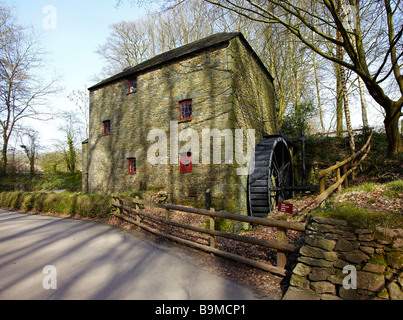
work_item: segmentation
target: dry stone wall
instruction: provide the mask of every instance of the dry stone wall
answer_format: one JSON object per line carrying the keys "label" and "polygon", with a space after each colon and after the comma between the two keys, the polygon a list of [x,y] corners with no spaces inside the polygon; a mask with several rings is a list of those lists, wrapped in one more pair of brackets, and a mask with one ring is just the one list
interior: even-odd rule
{"label": "dry stone wall", "polygon": [[289,288],[283,299],[316,300],[342,299],[353,300],[385,299],[396,300],[403,300],[403,229],[393,229],[383,228],[365,229],[348,225],[346,221],[324,218],[315,216],[311,218],[307,226],[305,244],[300,250],[300,256],[291,276]]}

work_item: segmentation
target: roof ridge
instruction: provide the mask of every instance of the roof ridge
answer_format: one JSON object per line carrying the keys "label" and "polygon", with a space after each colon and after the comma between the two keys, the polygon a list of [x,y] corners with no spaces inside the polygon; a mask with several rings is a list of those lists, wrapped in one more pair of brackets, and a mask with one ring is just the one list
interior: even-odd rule
{"label": "roof ridge", "polygon": [[145,61],[140,63],[135,66],[126,68],[122,71],[104,80],[89,88],[89,90],[92,90],[107,84],[129,76],[137,72],[143,71],[156,66],[167,63],[173,60],[187,55],[219,44],[224,42],[229,41],[236,37],[241,36],[243,37],[241,32],[221,32],[209,36],[184,45],[157,55]]}

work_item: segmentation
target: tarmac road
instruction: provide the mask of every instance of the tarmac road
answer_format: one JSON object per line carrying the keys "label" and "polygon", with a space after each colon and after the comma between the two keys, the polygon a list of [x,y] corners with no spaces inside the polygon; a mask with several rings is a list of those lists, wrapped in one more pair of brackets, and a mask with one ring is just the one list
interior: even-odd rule
{"label": "tarmac road", "polygon": [[259,299],[251,290],[199,268],[196,263],[192,263],[192,257],[187,257],[159,244],[137,238],[133,234],[100,223],[35,215],[30,215],[0,210],[0,300],[19,300],[24,299],[45,300],[49,299],[60,300],[228,300],[250,300]]}

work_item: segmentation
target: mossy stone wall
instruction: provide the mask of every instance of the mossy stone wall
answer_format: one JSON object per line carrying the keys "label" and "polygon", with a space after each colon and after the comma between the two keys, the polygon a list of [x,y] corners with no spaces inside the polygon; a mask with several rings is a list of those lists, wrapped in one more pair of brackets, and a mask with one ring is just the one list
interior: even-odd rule
{"label": "mossy stone wall", "polygon": [[[403,300],[403,229],[378,228],[364,229],[348,225],[346,221],[313,216],[307,226],[305,245],[300,250],[299,262],[294,269],[290,281],[290,286],[283,299],[303,299],[328,300],[338,299],[357,300],[380,299]],[[356,288],[352,287],[351,270],[356,273]]]}

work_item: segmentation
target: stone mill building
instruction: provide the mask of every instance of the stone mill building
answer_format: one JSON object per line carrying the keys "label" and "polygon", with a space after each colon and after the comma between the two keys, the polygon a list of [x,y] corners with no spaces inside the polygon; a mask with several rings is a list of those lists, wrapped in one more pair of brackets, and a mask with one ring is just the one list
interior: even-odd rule
{"label": "stone mill building", "polygon": [[[239,173],[238,169],[248,166],[235,160],[240,156],[248,157],[248,143],[253,145],[260,140],[264,132],[271,134],[277,132],[275,112],[275,94],[272,76],[241,33],[219,33],[159,55],[134,67],[129,68],[89,88],[90,94],[90,128],[89,139],[83,143],[83,191],[91,193],[113,193],[136,191],[167,192],[171,203],[205,207],[206,192],[210,193],[211,207],[233,213],[247,214],[247,175]],[[236,131],[243,140],[243,149],[236,148]],[[255,129],[255,141],[247,139],[247,129]],[[199,147],[186,148],[192,140]],[[211,146],[209,155],[204,147]]]}

